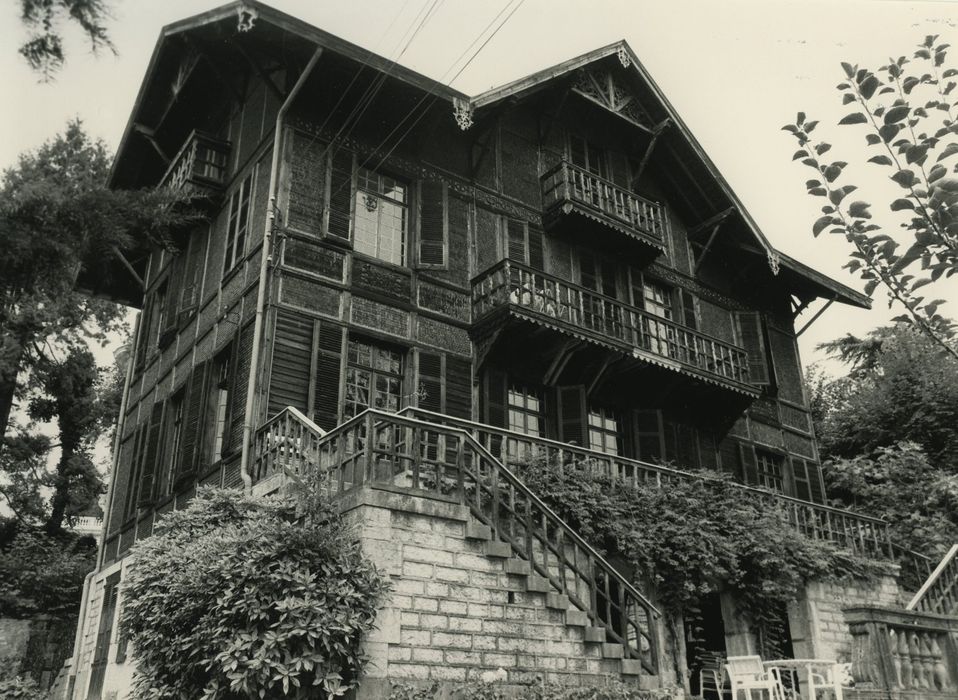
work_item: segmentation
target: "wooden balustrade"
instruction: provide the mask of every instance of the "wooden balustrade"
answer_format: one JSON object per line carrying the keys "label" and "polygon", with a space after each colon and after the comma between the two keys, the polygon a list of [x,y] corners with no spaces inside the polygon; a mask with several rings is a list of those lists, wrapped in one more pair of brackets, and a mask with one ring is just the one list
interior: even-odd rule
{"label": "wooden balustrade", "polygon": [[[403,413],[416,416],[423,420],[452,426],[468,432],[487,450],[521,478],[523,465],[534,459],[543,459],[557,465],[584,464],[596,474],[603,475],[630,485],[649,484],[660,486],[676,481],[710,478],[701,472],[693,473],[618,456],[610,455],[585,448],[544,438],[532,436],[416,408],[408,408]],[[734,484],[746,497],[757,499],[798,531],[813,539],[830,541],[860,555],[878,559],[887,559],[893,556],[887,522],[882,520],[740,484]]]}
{"label": "wooden balustrade", "polygon": [[958,650],[955,645],[958,632],[958,619],[929,613],[873,607],[857,607],[843,611],[853,640],[852,655],[852,675],[858,688],[863,690],[898,691],[910,691],[918,697],[939,697],[958,698]]}
{"label": "wooden balustrade", "polygon": [[738,387],[746,387],[749,381],[747,353],[744,349],[575,284],[506,259],[475,278],[472,285],[473,317],[477,322],[498,308],[509,307],[545,320],[578,335],[584,335],[638,357],[646,356],[661,364],[680,367],[695,374]]}
{"label": "wooden balustrade", "polygon": [[201,132],[193,131],[177,154],[161,181],[159,186],[174,189],[190,186],[208,194],[220,192],[226,183],[230,144]]}
{"label": "wooden balustrade", "polygon": [[958,615],[958,544],[954,544],[951,548],[907,606],[908,610],[946,615]]}
{"label": "wooden balustrade", "polygon": [[664,240],[665,220],[663,207],[659,203],[646,199],[623,188],[608,180],[563,160],[559,165],[542,176],[543,201],[546,212],[569,205],[579,205],[630,229],[636,236],[649,239],[655,245],[661,246]]}
{"label": "wooden balustrade", "polygon": [[655,628],[656,609],[638,590],[536,496],[520,480],[469,433],[457,427],[419,420],[411,417],[368,410],[325,434],[295,409],[289,407],[261,427],[254,436],[253,475],[256,482],[285,470],[306,479],[324,475],[333,497],[364,487],[389,490],[467,505],[475,517],[490,526],[498,538],[508,542],[542,576],[589,615],[594,625],[605,627],[608,641],[622,644],[628,658],[638,659],[647,673],[656,673],[658,655]]}

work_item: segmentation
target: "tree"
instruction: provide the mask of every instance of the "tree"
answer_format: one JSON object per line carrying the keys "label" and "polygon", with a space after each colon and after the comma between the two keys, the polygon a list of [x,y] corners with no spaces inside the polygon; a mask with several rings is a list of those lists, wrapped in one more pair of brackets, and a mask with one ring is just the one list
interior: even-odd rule
{"label": "tree", "polygon": [[20,378],[44,358],[48,348],[65,348],[103,339],[122,328],[123,311],[114,304],[75,293],[73,289],[80,266],[98,264],[97,275],[111,274],[103,261],[112,260],[134,245],[157,244],[172,248],[170,232],[195,221],[198,215],[186,205],[191,193],[166,189],[115,192],[106,186],[110,157],[103,143],[89,138],[78,120],[68,124],[65,131],[35,151],[22,155],[17,166],[5,171],[0,186],[0,259],[0,419],[6,433]]}
{"label": "tree", "polygon": [[954,326],[937,312],[945,300],[925,298],[919,289],[958,273],[958,178],[953,176],[958,170],[958,103],[953,95],[958,69],[945,67],[948,45],[938,42],[937,36],[927,36],[911,60],[903,55],[874,71],[843,62],[845,80],[838,85],[843,104],[854,105],[852,111],[839,121],[839,125],[864,125],[866,145],[877,152],[866,161],[884,169],[902,192],[887,205],[898,227],[873,222],[870,202],[848,196],[859,188],[853,184],[842,184],[848,162],[824,157],[833,146],[825,141],[814,142],[811,134],[819,123],[800,112],[794,123],[783,126],[798,140],[799,148],[792,157],[816,172],[805,184],[810,195],[827,199],[812,229],[815,237],[825,231],[844,236],[853,249],[845,267],[865,280],[865,292],[871,294],[880,284],[888,292],[890,301],[899,304],[906,312],[905,317],[949,354],[958,359],[958,349],[946,341],[954,335]]}
{"label": "tree", "polygon": [[323,494],[324,485],[317,476],[308,495],[299,499],[298,507],[292,500],[248,496],[236,490],[201,488],[186,508],[163,515],[152,537],[136,542],[129,575],[124,585],[122,617],[137,659],[133,698],[181,697],[198,698],[280,697],[305,698],[340,696],[357,685],[365,660],[360,649],[364,635],[370,631],[389,581],[363,556],[352,533]]}
{"label": "tree", "polygon": [[76,23],[85,34],[94,52],[105,49],[116,52],[106,27],[109,11],[107,4],[101,0],[21,0],[21,19],[30,34],[28,39],[18,50],[33,70],[41,73],[46,79],[50,79],[55,72],[61,68],[65,60],[62,32],[63,20]]}

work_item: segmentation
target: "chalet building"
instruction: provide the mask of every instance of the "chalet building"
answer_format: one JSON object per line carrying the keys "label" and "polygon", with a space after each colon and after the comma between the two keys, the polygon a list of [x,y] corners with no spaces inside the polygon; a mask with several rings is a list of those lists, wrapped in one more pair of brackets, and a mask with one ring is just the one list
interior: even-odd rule
{"label": "chalet building", "polygon": [[[257,2],[236,2],[163,29],[112,168],[113,188],[193,187],[210,222],[178,232],[168,248],[138,248],[86,265],[79,287],[141,310],[125,391],[99,567],[89,579],[66,690],[70,698],[122,697],[133,669],[117,619],[127,553],[163,513],[184,506],[200,484],[273,490],[285,467],[326,467],[368,550],[394,577],[396,592],[367,647],[373,662],[359,695],[374,695],[375,681],[428,678],[458,681],[502,667],[513,681],[537,673],[561,680],[614,674],[652,688],[685,683],[675,668],[697,668],[681,642],[662,631],[656,605],[537,500],[521,482],[521,464],[532,455],[584,460],[623,480],[667,482],[710,470],[728,473],[802,530],[880,559],[893,551],[883,522],[827,507],[796,341],[796,319],[804,310],[833,302],[868,308],[868,298],[774,249],[625,42],[610,45],[478,96],[465,95]],[[851,659],[853,640],[842,618],[842,606],[896,602],[894,577],[870,590],[817,586],[787,613],[795,656]],[[714,652],[755,652],[755,633],[719,598],[706,614]],[[515,615],[497,621],[467,605],[466,589],[480,600],[540,609],[534,633]],[[410,595],[427,596],[429,582],[441,584],[435,621],[411,612]],[[418,662],[412,649],[431,649],[433,662]],[[445,532],[442,548],[424,533]]]}

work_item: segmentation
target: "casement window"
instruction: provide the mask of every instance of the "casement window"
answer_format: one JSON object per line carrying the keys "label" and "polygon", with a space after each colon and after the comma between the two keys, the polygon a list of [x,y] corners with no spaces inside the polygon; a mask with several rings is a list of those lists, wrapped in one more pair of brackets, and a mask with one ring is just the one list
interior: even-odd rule
{"label": "casement window", "polygon": [[130,463],[129,478],[123,506],[122,517],[124,522],[136,515],[138,489],[144,469],[147,450],[148,425],[145,424],[136,428],[133,435],[132,452]]}
{"label": "casement window", "polygon": [[231,195],[229,205],[229,215],[227,227],[226,247],[223,270],[224,274],[233,269],[238,262],[242,260],[246,250],[246,245],[250,220],[249,214],[253,183],[253,173],[251,172],[242,182],[239,188]]}
{"label": "casement window", "polygon": [[570,138],[570,159],[573,165],[580,167],[592,174],[605,178],[609,177],[608,159],[605,150],[590,143],[581,137],[573,135]]}
{"label": "casement window", "polygon": [[585,249],[580,249],[578,258],[579,284],[588,289],[613,298],[617,298],[617,269],[614,263]]}
{"label": "casement window", "polygon": [[771,374],[769,366],[767,344],[763,320],[759,312],[737,312],[736,317],[738,329],[738,337],[742,346],[747,351],[750,383],[758,385],[771,385]]}
{"label": "casement window", "polygon": [[209,455],[209,464],[215,464],[223,458],[228,439],[230,394],[232,379],[232,346],[228,346],[214,358],[207,402],[207,410],[208,430],[206,431],[208,448],[204,451]]}
{"label": "casement window", "polygon": [[[617,267],[609,260],[584,249],[580,249],[578,258],[579,285],[606,297],[618,298]],[[630,339],[632,334],[623,334],[623,318],[622,307],[610,300],[590,295],[583,295],[583,324],[590,329],[615,337]]]}
{"label": "casement window", "polygon": [[588,440],[590,449],[612,455],[619,455],[621,451],[621,439],[618,418],[611,409],[590,407],[588,413]]}
{"label": "casement window", "polygon": [[521,385],[511,384],[507,392],[507,427],[511,430],[533,436],[542,436],[544,432],[544,403],[541,393],[536,390]]}
{"label": "casement window", "polygon": [[530,228],[527,222],[503,216],[502,227],[504,237],[503,246],[508,259],[540,270],[544,269],[543,235],[541,231]]}
{"label": "casement window", "polygon": [[642,306],[645,310],[654,315],[667,320],[672,320],[673,316],[673,312],[672,289],[656,281],[645,278],[642,285],[643,289]]}
{"label": "casement window", "polygon": [[357,173],[357,185],[355,199],[355,226],[354,249],[358,252],[398,265],[403,265],[405,261],[409,215],[409,187],[393,177],[360,167]]}
{"label": "casement window", "polygon": [[784,477],[783,473],[784,457],[764,450],[755,449],[757,483],[771,490],[781,493],[785,493]]}
{"label": "casement window", "polygon": [[398,411],[401,406],[403,393],[403,357],[401,353],[393,349],[357,339],[350,339],[347,346],[347,360],[345,380],[344,420],[356,415],[367,408],[371,408],[392,412]]}
{"label": "casement window", "polygon": [[184,428],[186,390],[184,389],[175,394],[168,402],[164,418],[162,460],[160,467],[160,481],[157,487],[157,494],[161,497],[172,492],[173,480],[180,467],[182,443]]}
{"label": "casement window", "polygon": [[120,573],[115,573],[107,578],[103,590],[98,629],[93,656],[91,673],[87,698],[94,699],[99,699],[102,695],[109,655],[109,651],[116,614],[119,591],[118,586],[120,579]]}

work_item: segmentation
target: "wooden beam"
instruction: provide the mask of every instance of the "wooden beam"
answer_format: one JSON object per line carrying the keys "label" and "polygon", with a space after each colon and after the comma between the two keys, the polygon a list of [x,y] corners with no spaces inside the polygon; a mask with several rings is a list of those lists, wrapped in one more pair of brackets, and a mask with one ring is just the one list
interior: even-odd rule
{"label": "wooden beam", "polygon": [[141,289],[145,289],[145,284],[143,280],[117,246],[113,245],[110,250],[114,253],[121,263],[139,285]]}
{"label": "wooden beam", "polygon": [[734,207],[728,207],[728,208],[691,227],[687,230],[690,237],[702,230],[714,225],[721,223],[729,216],[736,211]]}
{"label": "wooden beam", "polygon": [[671,118],[667,118],[653,128],[652,133],[652,137],[640,162],[636,170],[631,179],[631,189],[635,187],[651,157],[654,148],[659,137],[664,130],[671,122]]}
{"label": "wooden beam", "polygon": [[721,225],[721,221],[719,221],[714,227],[710,236],[701,252],[697,257],[694,269],[693,270],[693,276],[697,274],[715,239]]}
{"label": "wooden beam", "polygon": [[591,395],[608,368],[615,358],[614,356],[610,354],[605,359],[591,382],[586,388],[586,394],[587,396]]}
{"label": "wooden beam", "polygon": [[258,62],[254,60],[252,56],[244,49],[240,42],[233,43],[255,72],[263,79],[266,84],[274,93],[281,102],[285,102],[286,95],[275,83],[267,72]]}
{"label": "wooden beam", "polygon": [[569,358],[581,344],[581,341],[573,338],[568,340],[561,345],[543,376],[543,384],[547,386],[552,386],[567,363]]}
{"label": "wooden beam", "polygon": [[143,136],[152,146],[167,166],[172,162],[169,156],[157,141],[154,130],[140,123],[133,123],[133,131]]}
{"label": "wooden beam", "polygon": [[831,305],[835,300],[835,298],[830,298],[813,316],[796,334],[796,338],[802,335],[802,333],[810,327]]}
{"label": "wooden beam", "polygon": [[815,297],[811,297],[802,301],[793,308],[793,313],[792,317],[793,323],[797,318],[808,306]]}
{"label": "wooden beam", "polygon": [[571,83],[567,83],[565,88],[562,92],[557,105],[553,113],[544,115],[548,120],[545,129],[541,129],[541,122],[540,120],[539,139],[540,146],[544,144],[554,125],[558,120],[562,110],[571,91]]}

